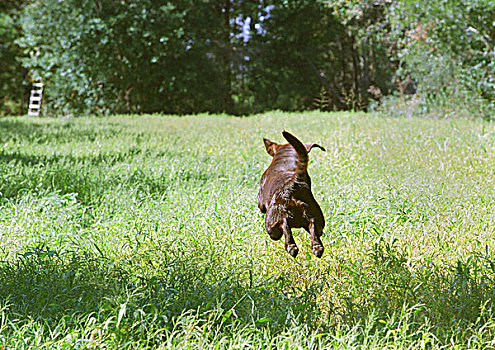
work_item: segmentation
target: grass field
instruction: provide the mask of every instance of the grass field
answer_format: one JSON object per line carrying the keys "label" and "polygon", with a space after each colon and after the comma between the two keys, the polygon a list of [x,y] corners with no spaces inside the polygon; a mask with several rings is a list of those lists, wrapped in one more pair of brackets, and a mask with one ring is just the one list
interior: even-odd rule
{"label": "grass field", "polygon": [[[179,117],[163,116],[117,116],[105,118],[46,119],[0,118],[0,349],[97,348],[229,349],[238,348],[263,349],[408,349],[495,348],[495,124],[472,120],[393,119],[374,115],[343,113],[272,113],[242,118],[208,115]],[[272,242],[264,231],[263,218],[255,203],[260,177],[272,158],[264,150],[262,136],[281,143],[283,129],[291,131],[304,142],[319,142],[327,151],[312,150],[309,168],[314,192],[327,220],[323,241],[326,249],[322,259],[312,256],[307,232],[294,230],[300,252],[295,260],[284,251],[283,242]]]}

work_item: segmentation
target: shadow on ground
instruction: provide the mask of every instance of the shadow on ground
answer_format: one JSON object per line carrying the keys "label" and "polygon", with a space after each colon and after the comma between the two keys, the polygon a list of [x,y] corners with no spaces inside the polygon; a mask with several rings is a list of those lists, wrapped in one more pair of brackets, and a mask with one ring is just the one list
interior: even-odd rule
{"label": "shadow on ground", "polygon": [[69,121],[61,121],[58,119],[48,119],[42,122],[32,121],[34,120],[26,119],[20,118],[8,118],[6,119],[0,118],[0,142],[12,141],[17,142],[17,141],[37,143],[43,143],[56,138],[57,142],[63,143],[68,141],[71,142],[75,140],[82,141],[93,141],[99,138],[114,138],[119,133],[125,132],[128,128],[127,126],[102,119],[101,125],[97,128],[90,124],[86,125],[83,124],[75,125]]}
{"label": "shadow on ground", "polygon": [[[114,262],[96,254],[85,252],[67,252],[62,255],[43,246],[28,251],[13,262],[0,262],[0,299],[3,305],[8,305],[8,318],[40,320],[54,328],[61,320],[76,327],[79,321],[93,314],[102,324],[109,320],[117,320],[120,311],[125,307],[126,312],[119,325],[130,328],[138,324],[150,332],[163,328],[171,328],[185,314],[195,314],[221,327],[234,324],[267,327],[276,332],[297,324],[304,324],[314,327],[319,316],[314,291],[307,290],[298,295],[290,296],[285,293],[287,283],[281,278],[270,278],[257,281],[248,270],[219,277],[207,269],[200,270],[188,261],[171,260],[164,255],[156,274],[147,276],[131,271],[130,266],[120,267]],[[146,263],[144,257],[136,257],[132,264]]]}
{"label": "shadow on ground", "polygon": [[[248,325],[267,328],[271,332],[276,333],[297,325],[330,330],[333,324],[323,320],[317,300],[323,284],[295,292],[282,277],[261,279],[252,275],[249,269],[221,277],[213,271],[199,269],[193,262],[172,259],[164,253],[153,275],[147,276],[131,269],[131,265],[148,264],[146,257],[138,257],[129,265],[119,267],[116,263],[96,254],[85,252],[66,252],[63,256],[42,246],[28,251],[13,262],[1,262],[0,267],[0,300],[9,307],[9,317],[37,319],[55,327],[62,318],[76,327],[79,320],[93,313],[101,323],[111,319],[116,320],[125,306],[125,316],[118,322],[129,327],[139,324],[149,332],[162,328],[173,328],[174,323],[188,312],[196,315],[205,322],[212,322],[222,329],[229,324]],[[377,263],[373,282],[354,276],[346,286],[347,306],[331,315],[350,325],[362,323],[372,314],[379,319],[386,319],[406,305],[421,305],[416,313],[407,320],[409,327],[421,329],[426,316],[432,327],[450,329],[453,324],[468,325],[479,321],[480,316],[490,318],[492,312],[482,315],[481,308],[490,308],[494,302],[493,263],[482,257],[458,263],[443,274],[434,265],[412,272],[401,265],[405,262],[399,252],[389,246],[370,259]],[[378,322],[376,328],[384,325]]]}
{"label": "shadow on ground", "polygon": [[[341,316],[344,321],[352,323],[363,322],[372,314],[376,319],[387,320],[393,315],[397,316],[403,309],[415,309],[414,313],[408,316],[408,327],[421,329],[426,323],[433,328],[447,330],[453,326],[482,325],[492,318],[495,310],[495,260],[486,252],[473,252],[465,260],[459,260],[452,264],[424,261],[411,266],[407,258],[408,254],[396,246],[396,242],[388,243],[380,241],[370,250],[367,261],[350,261],[342,262],[343,268],[342,272],[351,283],[341,285],[336,291],[337,297],[345,301],[345,309]],[[443,335],[448,338],[448,334]]]}
{"label": "shadow on ground", "polygon": [[[166,193],[170,186],[186,182],[200,185],[217,176],[206,169],[200,169],[183,167],[170,169],[165,167],[156,169],[139,166],[129,166],[127,161],[135,155],[123,152],[116,152],[107,155],[97,154],[76,157],[69,155],[60,155],[56,154],[35,156],[18,152],[7,152],[0,150],[0,198],[5,199],[15,198],[24,191],[45,192],[56,192],[62,194],[77,193],[77,198],[81,203],[88,204],[97,203],[101,197],[115,189],[125,189],[149,196]],[[118,163],[123,164],[117,171],[113,170],[113,166]]]}

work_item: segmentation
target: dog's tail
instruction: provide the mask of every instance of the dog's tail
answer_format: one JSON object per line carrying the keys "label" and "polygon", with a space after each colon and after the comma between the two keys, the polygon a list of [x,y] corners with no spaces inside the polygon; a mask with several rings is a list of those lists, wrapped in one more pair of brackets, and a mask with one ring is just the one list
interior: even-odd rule
{"label": "dog's tail", "polygon": [[293,146],[296,151],[298,160],[297,164],[296,173],[296,177],[305,173],[307,169],[309,159],[307,150],[304,144],[293,135],[287,131],[283,131],[282,133],[285,139]]}

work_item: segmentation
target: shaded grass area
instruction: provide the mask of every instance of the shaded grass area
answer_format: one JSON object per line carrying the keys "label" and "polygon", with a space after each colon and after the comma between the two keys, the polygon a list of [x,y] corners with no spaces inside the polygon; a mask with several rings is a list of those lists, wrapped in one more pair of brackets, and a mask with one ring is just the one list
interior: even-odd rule
{"label": "shaded grass area", "polygon": [[[7,348],[97,347],[118,348],[180,348],[193,347],[244,348],[387,348],[486,348],[492,346],[495,265],[493,236],[495,220],[494,200],[495,130],[491,124],[467,120],[394,119],[362,114],[273,113],[245,118],[218,116],[143,116],[57,120],[0,118],[0,344]],[[255,201],[259,178],[270,160],[261,143],[262,136],[281,142],[280,131],[289,129],[304,141],[321,143],[329,150],[325,153],[312,152],[310,167],[314,192],[328,221],[324,237],[326,252],[321,261],[311,255],[307,233],[295,232],[302,253],[294,260],[284,252],[282,243],[270,241],[263,229],[263,220]]]}
{"label": "shaded grass area", "polygon": [[[99,256],[90,256],[86,253],[68,253],[66,259],[62,259],[56,252],[48,249],[39,248],[28,252],[14,264],[3,264],[1,271],[2,287],[0,293],[5,296],[3,313],[17,316],[15,321],[4,325],[3,334],[11,333],[15,338],[17,329],[24,324],[38,323],[50,329],[62,328],[66,331],[78,331],[82,324],[92,317],[95,329],[103,327],[105,331],[95,343],[107,341],[115,346],[123,342],[133,346],[158,346],[169,331],[188,318],[199,326],[208,328],[208,332],[204,332],[205,341],[216,336],[209,332],[231,334],[233,329],[250,325],[256,328],[266,322],[271,322],[270,331],[281,330],[291,323],[291,315],[301,321],[307,322],[315,317],[315,304],[308,301],[307,292],[289,299],[280,289],[284,282],[280,279],[271,279],[255,282],[248,270],[230,271],[220,279],[212,279],[207,269],[197,271],[185,261],[169,261],[162,255],[160,273],[152,276],[136,274],[132,267],[123,268]],[[66,334],[60,331],[51,341],[66,341]],[[152,261],[151,257],[139,256],[133,264]],[[290,313],[292,308],[302,310],[296,314]],[[246,279],[243,273],[251,277]]]}

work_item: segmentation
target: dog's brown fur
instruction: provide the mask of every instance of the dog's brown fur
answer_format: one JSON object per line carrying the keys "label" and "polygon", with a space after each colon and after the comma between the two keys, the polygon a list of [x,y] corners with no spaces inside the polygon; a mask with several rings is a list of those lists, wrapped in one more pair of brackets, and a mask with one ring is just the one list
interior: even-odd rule
{"label": "dog's brown fur", "polygon": [[310,233],[313,254],[318,257],[322,256],[324,248],[320,239],[325,223],[323,214],[311,191],[311,181],[307,171],[308,159],[308,153],[314,146],[326,151],[323,147],[315,143],[303,144],[293,135],[284,130],[283,136],[290,143],[284,144],[277,144],[267,139],[263,139],[267,152],[274,158],[262,176],[259,193],[257,198],[259,208],[265,215],[265,228],[272,239],[279,240],[283,234],[285,238],[285,248],[291,256],[296,257],[298,253],[298,249],[291,232],[291,228],[298,228],[302,227]]}

